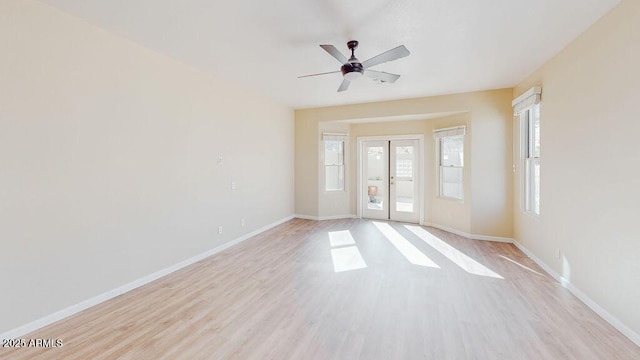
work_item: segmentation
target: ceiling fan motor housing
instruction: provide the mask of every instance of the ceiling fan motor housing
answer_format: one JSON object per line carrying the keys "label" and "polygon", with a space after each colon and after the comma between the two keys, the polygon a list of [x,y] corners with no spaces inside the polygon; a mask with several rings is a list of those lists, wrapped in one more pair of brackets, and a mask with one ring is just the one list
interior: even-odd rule
{"label": "ceiling fan motor housing", "polygon": [[344,64],[341,68],[342,73],[344,78],[348,80],[354,80],[362,76],[364,72],[364,69],[362,65],[354,55],[354,51],[358,46],[358,41],[352,40],[347,43],[348,48],[351,50],[351,57],[348,62]]}
{"label": "ceiling fan motor housing", "polygon": [[345,79],[351,80],[359,78],[363,74],[364,70],[364,69],[361,63],[357,62],[348,62],[341,67],[341,71]]}

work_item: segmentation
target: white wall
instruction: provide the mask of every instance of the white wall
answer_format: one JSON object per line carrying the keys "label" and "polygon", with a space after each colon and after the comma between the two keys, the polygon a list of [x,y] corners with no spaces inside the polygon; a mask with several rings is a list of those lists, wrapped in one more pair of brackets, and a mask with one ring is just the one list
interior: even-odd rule
{"label": "white wall", "polygon": [[[0,5],[0,217],[0,333],[12,329],[169,266],[293,214],[293,163],[294,111],[132,43],[33,0],[1,0]],[[216,165],[217,156],[223,155],[223,165]],[[217,226],[225,226],[222,236],[217,234]],[[237,190],[230,190],[230,181],[237,182]],[[241,229],[240,218],[245,218],[247,226]]]}
{"label": "white wall", "polygon": [[522,211],[521,162],[516,177],[516,201],[515,238],[542,261],[624,326],[627,334],[640,344],[640,230],[637,225],[640,214],[640,146],[638,141],[640,132],[640,66],[640,1],[623,0],[620,4],[549,62],[515,88],[514,98],[534,85],[542,85],[541,121],[541,213],[538,218]]}

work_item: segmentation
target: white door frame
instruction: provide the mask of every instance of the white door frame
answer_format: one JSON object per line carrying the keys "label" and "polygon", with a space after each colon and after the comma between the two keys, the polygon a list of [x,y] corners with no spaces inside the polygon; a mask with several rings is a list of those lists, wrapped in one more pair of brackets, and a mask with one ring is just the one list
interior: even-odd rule
{"label": "white door frame", "polygon": [[404,140],[418,140],[418,151],[420,155],[420,170],[418,175],[419,191],[417,195],[419,199],[419,224],[424,225],[425,190],[424,188],[425,160],[426,157],[424,153],[424,134],[409,134],[407,135],[394,135],[372,136],[367,136],[357,137],[357,161],[358,165],[357,178],[357,217],[362,219],[362,200],[363,189],[362,184],[363,172],[362,149],[364,141],[383,140],[383,141]]}

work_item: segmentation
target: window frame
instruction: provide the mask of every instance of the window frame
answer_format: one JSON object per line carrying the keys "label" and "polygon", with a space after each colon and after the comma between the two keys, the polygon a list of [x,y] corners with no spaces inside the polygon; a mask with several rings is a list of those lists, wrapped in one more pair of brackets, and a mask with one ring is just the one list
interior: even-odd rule
{"label": "window frame", "polygon": [[[520,115],[521,121],[523,148],[522,154],[523,162],[523,177],[524,211],[534,216],[540,216],[540,205],[541,183],[540,175],[541,171],[540,152],[541,145],[539,145],[536,152],[535,145],[536,141],[540,144],[540,129],[541,125],[540,112],[540,104],[535,104],[524,109]],[[537,135],[535,129],[535,117],[537,113],[538,129]],[[536,182],[536,167],[538,170],[537,185]]]}
{"label": "window frame", "polygon": [[[323,187],[325,192],[333,192],[346,191],[346,142],[343,140],[328,139],[324,139],[322,148],[323,150],[323,179],[324,185]],[[340,155],[341,154],[340,161],[337,163],[327,163],[326,153],[327,149],[327,142],[340,143],[341,149]],[[338,175],[342,180],[342,188],[330,189],[327,188],[328,183],[327,180],[327,167],[338,167]]]}
{"label": "window frame", "polygon": [[[465,138],[465,134],[456,134],[458,135],[444,136],[437,138],[438,168],[438,198],[442,199],[455,201],[463,203],[465,195],[464,192],[464,152],[465,146],[464,142]],[[444,153],[443,148],[444,144],[443,142],[448,139],[454,138],[455,137],[462,137],[462,165],[451,165],[447,166],[443,165],[443,157]],[[444,168],[457,168],[461,170],[461,184],[460,182],[461,190],[461,198],[446,195],[443,193],[444,187]]]}

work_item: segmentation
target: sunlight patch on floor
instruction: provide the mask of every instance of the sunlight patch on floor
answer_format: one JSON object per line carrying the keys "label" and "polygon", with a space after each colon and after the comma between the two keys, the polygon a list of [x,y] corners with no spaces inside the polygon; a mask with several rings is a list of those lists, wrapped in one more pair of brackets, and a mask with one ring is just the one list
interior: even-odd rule
{"label": "sunlight patch on floor", "polygon": [[505,256],[501,255],[498,256],[513,263],[529,271],[539,275],[543,276],[545,275],[528,267],[520,263]]}
{"label": "sunlight patch on floor", "polygon": [[341,231],[333,231],[328,233],[329,235],[330,243],[331,247],[339,247],[349,245],[355,245],[355,241],[351,234],[349,230],[345,230]]}
{"label": "sunlight patch on floor", "polygon": [[341,272],[359,269],[368,267],[367,266],[358,249],[356,246],[350,246],[346,247],[331,249],[331,253],[335,272]]}
{"label": "sunlight patch on floor", "polygon": [[415,265],[437,268],[441,268],[440,267],[406,239],[398,232],[389,225],[390,224],[379,222],[373,222],[374,225],[389,241],[408,261]]}
{"label": "sunlight patch on floor", "polygon": [[464,270],[471,274],[502,279],[504,278],[455,248],[420,227],[416,226],[405,225],[405,227],[418,237]]}
{"label": "sunlight patch on floor", "polygon": [[328,233],[331,248],[331,254],[335,273],[366,268],[367,266],[363,258],[356,245],[354,238],[349,230],[343,230],[341,231],[332,231]]}

